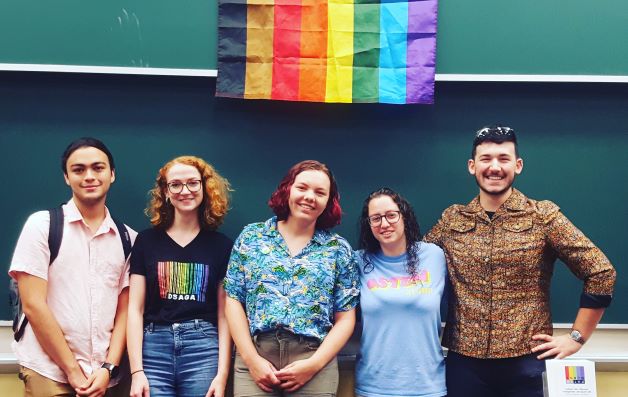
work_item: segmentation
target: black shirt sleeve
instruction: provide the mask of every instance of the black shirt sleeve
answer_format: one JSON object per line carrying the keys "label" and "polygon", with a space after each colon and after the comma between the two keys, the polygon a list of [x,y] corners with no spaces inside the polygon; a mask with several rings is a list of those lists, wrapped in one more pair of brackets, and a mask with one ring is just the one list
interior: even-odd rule
{"label": "black shirt sleeve", "polygon": [[146,270],[144,260],[144,249],[145,231],[138,233],[132,249],[130,260],[130,274],[136,274],[146,276]]}

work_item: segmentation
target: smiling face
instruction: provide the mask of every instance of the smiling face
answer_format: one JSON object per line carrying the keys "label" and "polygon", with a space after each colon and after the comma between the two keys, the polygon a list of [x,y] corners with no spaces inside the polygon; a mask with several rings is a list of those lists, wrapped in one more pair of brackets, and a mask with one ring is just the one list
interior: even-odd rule
{"label": "smiling face", "polygon": [[115,179],[115,173],[110,167],[109,161],[107,155],[102,151],[94,147],[81,147],[73,152],[68,158],[65,165],[66,172],[64,176],[67,185],[71,188],[75,202],[80,206],[93,206],[105,201],[108,192],[111,184]]}
{"label": "smiling face", "polygon": [[[197,211],[203,200],[203,189],[202,182],[198,191],[191,191],[189,187],[182,184],[189,184],[196,187],[197,182],[202,180],[200,172],[194,166],[178,163],[174,163],[168,170],[166,174],[166,182],[173,188],[166,187],[164,193],[169,199],[175,211],[174,215],[192,211]],[[182,189],[177,194],[180,187]],[[174,193],[169,190],[173,189]]]}
{"label": "smiling face", "polygon": [[308,223],[315,222],[325,209],[329,199],[330,189],[330,179],[324,172],[316,170],[307,170],[298,174],[295,179],[290,188],[288,202],[290,213],[288,217],[297,220],[305,221]]}
{"label": "smiling face", "polygon": [[468,160],[468,169],[470,174],[474,175],[482,194],[494,197],[509,196],[515,177],[521,173],[523,166],[523,160],[516,157],[515,146],[513,142],[494,143],[495,142],[484,142],[476,147],[475,158]]}
{"label": "smiling face", "polygon": [[405,251],[406,244],[405,229],[403,216],[399,215],[396,222],[392,223],[388,219],[394,219],[394,213],[400,214],[399,207],[390,196],[385,195],[381,195],[372,199],[368,205],[368,214],[369,218],[374,217],[379,217],[378,226],[371,225],[371,231],[385,253],[401,253]]}

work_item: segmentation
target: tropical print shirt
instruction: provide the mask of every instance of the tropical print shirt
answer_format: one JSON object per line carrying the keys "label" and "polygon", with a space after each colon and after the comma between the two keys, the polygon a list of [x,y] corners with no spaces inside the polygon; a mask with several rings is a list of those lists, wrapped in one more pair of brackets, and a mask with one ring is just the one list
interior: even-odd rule
{"label": "tropical print shirt", "polygon": [[604,254],[578,229],[564,216],[557,205],[550,201],[535,201],[514,188],[512,193],[490,219],[481,206],[478,196],[467,205],[454,205],[445,210],[440,220],[426,236],[425,240],[441,246],[445,253],[453,294],[449,300],[448,316],[443,337],[443,345],[460,354],[478,358],[505,358],[531,354],[531,349],[542,342],[533,341],[532,336],[538,333],[552,334],[552,325],[550,307],[550,283],[555,261],[559,257],[576,276],[585,282],[579,306],[589,308],[604,307],[610,304],[617,272]]}
{"label": "tropical print shirt", "polygon": [[277,229],[277,218],[273,217],[265,222],[247,225],[236,240],[232,251],[224,284],[227,295],[244,304],[252,335],[276,329],[285,329],[299,335],[316,338],[322,341],[332,327],[335,313],[352,309],[359,303],[359,288],[356,261],[352,250],[348,242],[337,234],[317,229],[308,245],[297,255],[291,257],[285,241]]}

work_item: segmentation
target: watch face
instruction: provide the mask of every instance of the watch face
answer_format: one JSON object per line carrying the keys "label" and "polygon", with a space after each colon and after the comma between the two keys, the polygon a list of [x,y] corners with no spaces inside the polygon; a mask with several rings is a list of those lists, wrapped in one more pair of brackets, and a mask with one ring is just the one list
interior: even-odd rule
{"label": "watch face", "polygon": [[584,343],[584,340],[580,332],[576,330],[572,330],[571,334],[570,332],[570,337],[575,341],[582,344]]}

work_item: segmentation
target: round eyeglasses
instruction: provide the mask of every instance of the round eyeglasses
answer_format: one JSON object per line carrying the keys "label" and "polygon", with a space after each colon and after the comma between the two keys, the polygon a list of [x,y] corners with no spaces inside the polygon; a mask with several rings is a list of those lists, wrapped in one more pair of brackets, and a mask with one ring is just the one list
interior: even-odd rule
{"label": "round eyeglasses", "polygon": [[190,180],[186,182],[175,181],[167,183],[168,190],[173,194],[178,194],[182,192],[185,186],[190,192],[197,192],[201,190],[202,184],[201,180],[196,179],[194,180]]}
{"label": "round eyeglasses", "polygon": [[400,219],[401,215],[400,211],[388,211],[382,215],[373,215],[368,217],[368,223],[373,227],[377,227],[381,225],[383,217],[389,224],[393,224],[397,223]]}

